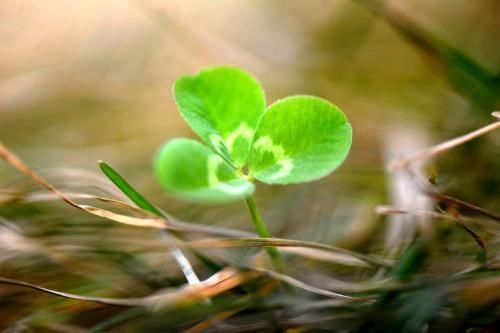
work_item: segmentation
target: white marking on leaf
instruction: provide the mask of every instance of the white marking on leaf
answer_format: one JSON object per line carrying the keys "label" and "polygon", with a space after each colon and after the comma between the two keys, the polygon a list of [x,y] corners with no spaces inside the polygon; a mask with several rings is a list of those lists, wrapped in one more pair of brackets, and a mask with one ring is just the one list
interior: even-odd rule
{"label": "white marking on leaf", "polygon": [[284,148],[280,145],[275,145],[272,140],[269,136],[261,136],[253,145],[254,147],[262,151],[266,151],[269,152],[278,160],[286,159],[287,157],[285,153]]}
{"label": "white marking on leaf", "polygon": [[213,187],[218,189],[227,194],[240,194],[246,189],[246,184],[234,185],[230,185],[219,180],[217,176],[217,170],[224,162],[219,156],[215,155],[208,156],[207,167],[207,178],[209,187]]}
{"label": "white marking on leaf", "polygon": [[279,171],[267,177],[270,180],[274,180],[286,177],[290,174],[294,167],[292,161],[285,153],[284,148],[280,145],[274,144],[272,140],[269,136],[262,136],[254,143],[254,147],[264,152],[268,152],[272,154],[275,158],[277,162],[276,164],[281,166],[280,167]]}
{"label": "white marking on leaf", "polygon": [[232,152],[234,144],[238,138],[242,138],[246,140],[250,143],[251,140],[254,132],[254,129],[248,126],[247,122],[242,122],[239,127],[228,135],[226,139],[227,146],[230,152],[231,150]]}
{"label": "white marking on leaf", "polygon": [[290,159],[284,159],[286,160],[282,160],[277,163],[280,167],[279,171],[271,175],[267,176],[268,181],[269,180],[274,180],[281,179],[289,175],[293,169],[294,165]]}

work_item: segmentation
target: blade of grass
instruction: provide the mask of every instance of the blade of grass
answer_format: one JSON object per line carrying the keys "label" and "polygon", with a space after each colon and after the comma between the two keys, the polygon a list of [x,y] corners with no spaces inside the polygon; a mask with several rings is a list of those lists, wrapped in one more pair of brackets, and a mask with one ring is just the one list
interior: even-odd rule
{"label": "blade of grass", "polygon": [[[103,173],[129,198],[138,206],[158,216],[166,217],[157,208],[148,201],[139,193],[116,171],[103,161],[98,161],[98,164]],[[177,248],[172,248],[171,253],[174,257],[186,278],[189,284],[198,284],[200,281],[191,264],[187,258],[181,250]],[[171,235],[164,231],[163,232],[168,241]]]}
{"label": "blade of grass", "polygon": [[409,246],[398,262],[389,273],[390,277],[391,277],[399,281],[407,281],[422,268],[428,255],[426,245],[423,241],[417,240]]}
{"label": "blade of grass", "polygon": [[129,184],[119,173],[112,168],[106,163],[102,161],[98,161],[98,164],[102,172],[129,198],[138,206],[154,214],[160,216],[164,215],[153,205],[148,201]]}

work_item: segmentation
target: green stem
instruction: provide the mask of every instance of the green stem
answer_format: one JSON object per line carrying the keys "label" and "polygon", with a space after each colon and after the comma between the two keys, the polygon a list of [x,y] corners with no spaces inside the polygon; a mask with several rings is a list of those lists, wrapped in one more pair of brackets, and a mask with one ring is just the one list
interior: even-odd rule
{"label": "green stem", "polygon": [[[258,235],[262,238],[272,238],[267,226],[263,220],[260,213],[258,209],[253,195],[251,195],[246,198],[246,204],[251,216],[252,221],[254,225]],[[267,247],[266,250],[274,265],[277,270],[282,273],[284,272],[284,264],[281,256],[277,248],[273,247]]]}

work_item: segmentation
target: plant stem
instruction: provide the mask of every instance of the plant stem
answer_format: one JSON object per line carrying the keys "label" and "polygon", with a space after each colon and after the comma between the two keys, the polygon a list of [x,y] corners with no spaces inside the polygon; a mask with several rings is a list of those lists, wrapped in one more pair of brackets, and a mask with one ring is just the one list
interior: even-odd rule
{"label": "plant stem", "polygon": [[[253,195],[251,195],[246,198],[246,204],[251,216],[252,221],[254,225],[258,235],[262,238],[272,238],[267,226],[263,220],[260,213],[258,209]],[[278,272],[284,273],[284,264],[281,255],[278,250],[274,247],[267,247],[266,250],[274,265]]]}

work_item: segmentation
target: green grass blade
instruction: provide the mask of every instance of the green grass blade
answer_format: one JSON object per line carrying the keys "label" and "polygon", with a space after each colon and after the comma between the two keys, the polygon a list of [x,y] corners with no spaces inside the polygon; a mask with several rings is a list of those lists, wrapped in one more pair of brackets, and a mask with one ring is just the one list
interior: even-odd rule
{"label": "green grass blade", "polygon": [[[128,197],[139,207],[159,216],[166,217],[165,215],[146,199],[139,193],[116,171],[110,166],[106,163],[102,161],[98,161],[98,164],[103,173]],[[216,263],[208,258],[196,252],[193,252],[199,260],[205,264],[207,268],[214,272],[220,271],[221,266]],[[182,239],[181,235],[174,232],[171,233],[179,239]],[[180,261],[183,262],[182,258]],[[178,257],[178,262],[180,263]]]}
{"label": "green grass blade", "polygon": [[159,216],[164,216],[155,206],[150,203],[127,182],[122,176],[106,163],[102,161],[98,161],[98,164],[103,173],[129,198],[138,206],[141,208]]}
{"label": "green grass blade", "polygon": [[[159,216],[165,216],[155,207],[150,203],[140,194],[116,171],[103,161],[98,161],[99,166],[105,175],[128,197],[137,205],[142,208]],[[184,274],[188,282],[191,284],[199,283],[199,279],[185,255],[178,249],[173,248],[171,252]]]}

